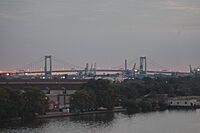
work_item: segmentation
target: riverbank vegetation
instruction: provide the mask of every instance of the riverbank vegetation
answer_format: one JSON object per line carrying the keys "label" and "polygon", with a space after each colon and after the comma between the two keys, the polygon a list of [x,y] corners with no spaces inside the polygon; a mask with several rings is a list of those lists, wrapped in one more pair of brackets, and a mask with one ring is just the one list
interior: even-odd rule
{"label": "riverbank vegetation", "polygon": [[[79,112],[92,111],[105,109],[111,111],[116,106],[121,106],[126,109],[130,112],[144,112],[158,110],[163,110],[167,108],[167,102],[166,104],[167,97],[186,96],[200,96],[200,78],[194,78],[186,77],[182,78],[155,78],[153,79],[149,78],[145,78],[142,80],[126,80],[121,83],[117,83],[106,80],[90,80],[85,84],[80,89],[70,96],[70,112]],[[0,87],[0,120],[7,120],[13,118],[21,118],[24,120],[30,120],[34,118],[37,114],[44,115],[48,107],[48,98],[45,97],[44,93],[36,88],[31,87],[27,87],[20,89],[16,90],[9,87]]]}
{"label": "riverbank vegetation", "polygon": [[13,118],[20,118],[26,121],[27,120],[31,120],[36,117],[34,116],[37,114],[44,114],[46,110],[48,107],[48,102],[45,98],[45,96],[41,91],[36,88],[31,87],[27,87],[20,90],[16,90],[11,88],[5,87],[1,87],[0,90],[0,120],[7,120]]}
{"label": "riverbank vegetation", "polygon": [[82,89],[73,94],[71,98],[71,107],[72,111],[87,111],[97,109],[102,107],[107,109],[112,110],[114,106],[122,106],[128,109],[129,112],[144,112],[158,110],[165,110],[168,106],[166,102],[167,97],[186,96],[190,96],[194,95],[196,96],[200,96],[200,78],[181,77],[179,78],[157,78],[153,79],[149,78],[146,78],[142,80],[126,80],[121,83],[111,83],[110,81],[102,80],[91,80],[86,84],[82,88]]}
{"label": "riverbank vegetation", "polygon": [[98,108],[103,107],[109,109],[107,110],[112,110],[116,102],[117,96],[116,90],[111,82],[107,80],[89,80],[88,83],[83,86],[82,86],[81,90],[77,91],[75,94],[71,95],[70,106],[71,110],[74,111],[84,111],[95,110]]}

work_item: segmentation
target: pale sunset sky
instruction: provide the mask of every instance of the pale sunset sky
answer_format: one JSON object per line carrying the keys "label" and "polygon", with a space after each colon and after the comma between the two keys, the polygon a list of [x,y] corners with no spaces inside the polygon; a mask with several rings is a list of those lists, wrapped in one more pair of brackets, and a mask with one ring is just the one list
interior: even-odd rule
{"label": "pale sunset sky", "polygon": [[189,71],[189,63],[194,67],[200,66],[200,0],[0,0],[0,70],[11,70],[21,65],[28,63],[46,55],[51,55],[76,65],[85,66],[85,62],[97,62],[98,67],[110,67],[119,65],[124,63],[124,59],[132,60],[141,56],[145,56],[164,66],[173,70],[180,70]]}

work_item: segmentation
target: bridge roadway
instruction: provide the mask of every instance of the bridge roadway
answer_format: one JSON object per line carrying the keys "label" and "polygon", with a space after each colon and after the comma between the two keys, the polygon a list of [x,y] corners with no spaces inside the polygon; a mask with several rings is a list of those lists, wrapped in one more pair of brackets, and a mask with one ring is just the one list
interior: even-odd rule
{"label": "bridge roadway", "polygon": [[15,85],[19,84],[34,85],[38,85],[36,84],[41,85],[56,85],[60,84],[69,85],[81,85],[87,83],[86,81],[82,81],[81,83],[81,81],[75,82],[71,81],[73,82],[69,81],[71,82],[67,81],[66,82],[62,81],[58,81],[60,82],[54,81],[0,81],[0,85]]}
{"label": "bridge roadway", "polygon": [[80,87],[84,84],[88,82],[88,80],[65,80],[67,79],[61,80],[57,80],[51,79],[53,80],[48,79],[50,80],[0,80],[0,87],[4,87],[5,85],[5,87],[9,86],[9,87],[18,89],[23,88],[30,87],[28,86],[37,87],[41,89],[52,88],[52,89],[65,88],[68,90],[75,90],[80,89]]}
{"label": "bridge roadway", "polygon": [[[155,71],[151,70],[150,72],[148,69],[147,73],[156,74],[172,74],[170,75],[175,74],[189,74],[189,72],[180,72],[166,71]],[[73,72],[83,72],[86,70],[77,69],[73,69],[71,70],[55,70],[51,71],[54,73],[58,73]],[[118,73],[125,72],[125,70],[117,69],[110,69],[112,70],[106,69],[97,69],[96,72],[114,72]],[[44,73],[44,71],[31,71],[27,72],[24,72],[29,74],[34,73]]]}

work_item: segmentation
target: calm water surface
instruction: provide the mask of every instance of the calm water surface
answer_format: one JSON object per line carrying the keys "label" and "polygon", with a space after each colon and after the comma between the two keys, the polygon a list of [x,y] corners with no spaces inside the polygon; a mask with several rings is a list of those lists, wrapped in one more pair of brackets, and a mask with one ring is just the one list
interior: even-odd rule
{"label": "calm water surface", "polygon": [[128,115],[120,113],[110,114],[100,114],[96,115],[80,116],[61,118],[47,119],[33,122],[29,123],[10,123],[6,125],[2,128],[0,128],[0,133],[200,133],[200,110],[190,111],[166,111],[162,112],[140,113],[132,115]]}

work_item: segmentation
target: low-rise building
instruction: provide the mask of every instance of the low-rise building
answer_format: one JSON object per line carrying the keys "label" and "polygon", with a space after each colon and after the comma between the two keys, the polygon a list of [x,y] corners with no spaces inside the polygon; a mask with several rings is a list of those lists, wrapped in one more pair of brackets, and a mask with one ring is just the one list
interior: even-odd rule
{"label": "low-rise building", "polygon": [[199,107],[200,103],[200,97],[193,96],[189,96],[187,97],[181,97],[169,98],[168,101],[168,105],[171,107],[190,107],[188,108],[192,107],[191,108],[195,107]]}
{"label": "low-rise building", "polygon": [[70,95],[75,93],[77,91],[75,90],[71,90],[63,88],[59,88],[49,89],[49,87],[47,92],[46,90],[46,94],[45,94],[49,102],[49,110],[55,111],[60,110],[65,110],[65,112],[69,112],[70,106]]}
{"label": "low-rise building", "polygon": [[66,94],[46,94],[47,98],[48,96],[49,102],[49,109],[52,110],[57,110],[67,108],[69,108],[70,100],[70,96]]}

